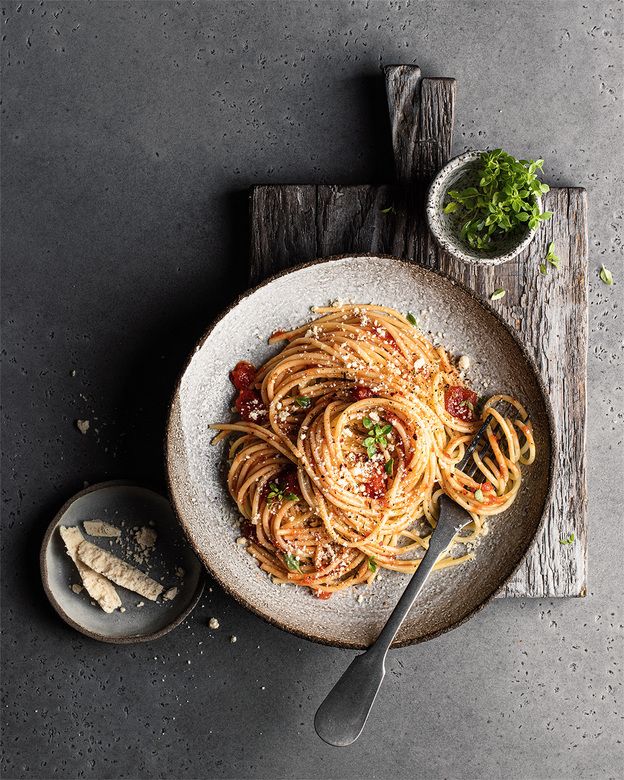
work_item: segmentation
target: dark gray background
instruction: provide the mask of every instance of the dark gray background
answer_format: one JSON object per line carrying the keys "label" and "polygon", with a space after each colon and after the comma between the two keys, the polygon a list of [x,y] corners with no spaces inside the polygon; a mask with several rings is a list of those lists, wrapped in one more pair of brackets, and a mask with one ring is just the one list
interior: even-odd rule
{"label": "dark gray background", "polygon": [[[3,444],[3,756],[5,777],[365,777],[620,777],[623,764],[622,609],[622,305],[622,2],[387,2],[9,2],[2,8],[3,126],[4,437]],[[183,627],[151,646],[113,647],[90,641],[64,626],[44,599],[37,568],[38,543],[52,514],[86,482],[125,476],[163,489],[162,440],[168,397],[185,356],[208,322],[245,284],[247,187],[256,182],[381,182],[389,176],[389,144],[380,66],[397,62],[418,63],[426,74],[459,79],[455,149],[502,145],[520,155],[543,156],[548,181],[588,187],[591,219],[589,396],[590,592],[586,600],[497,601],[464,626],[430,643],[392,654],[390,673],[365,735],[351,749],[329,749],[313,734],[312,713],[352,655],[296,639],[251,616],[215,587]],[[596,276],[601,261],[612,268],[617,284],[607,289]],[[90,418],[92,429],[83,437],[74,427],[75,418]],[[222,629],[210,632],[206,620],[215,615]]]}

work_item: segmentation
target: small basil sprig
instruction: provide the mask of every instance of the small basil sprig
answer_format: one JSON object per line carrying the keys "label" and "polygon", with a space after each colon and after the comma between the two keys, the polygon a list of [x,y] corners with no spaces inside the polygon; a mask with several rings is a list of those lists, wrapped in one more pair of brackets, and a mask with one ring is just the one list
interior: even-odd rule
{"label": "small basil sprig", "polygon": [[374,557],[369,557],[368,562],[368,567],[371,572],[375,573],[378,569],[378,565]]}
{"label": "small basil sprig", "polygon": [[373,458],[377,451],[387,446],[387,434],[391,432],[393,427],[391,424],[375,423],[368,417],[364,417],[362,421],[364,427],[368,432],[368,436],[363,440],[363,444],[367,451],[369,458]]}
{"label": "small basil sprig", "polygon": [[542,171],[543,160],[519,160],[500,149],[481,153],[478,172],[479,180],[478,186],[472,186],[459,190],[449,190],[447,194],[448,201],[444,209],[444,213],[456,213],[462,220],[460,235],[473,248],[486,249],[500,237],[527,224],[532,231],[539,223],[552,217],[552,211],[540,212],[536,198],[549,190],[549,186],[539,180],[538,173]]}
{"label": "small basil sprig", "polygon": [[545,258],[545,262],[540,265],[540,272],[545,275],[549,269],[547,263],[558,269],[560,260],[560,258],[556,255],[555,250],[554,242],[551,241],[548,245],[547,249],[547,253]]}
{"label": "small basil sprig", "polygon": [[288,500],[289,501],[299,501],[299,496],[292,492],[286,492],[284,488],[280,487],[278,483],[272,481],[269,485],[269,492],[267,496],[267,502]]}
{"label": "small basil sprig", "polygon": [[304,409],[309,408],[311,404],[311,400],[310,397],[304,396],[300,396],[295,398],[295,402],[297,406]]}
{"label": "small basil sprig", "polygon": [[284,557],[285,562],[289,570],[294,571],[298,571],[296,572],[302,573],[302,572],[299,560],[291,553],[287,553]]}

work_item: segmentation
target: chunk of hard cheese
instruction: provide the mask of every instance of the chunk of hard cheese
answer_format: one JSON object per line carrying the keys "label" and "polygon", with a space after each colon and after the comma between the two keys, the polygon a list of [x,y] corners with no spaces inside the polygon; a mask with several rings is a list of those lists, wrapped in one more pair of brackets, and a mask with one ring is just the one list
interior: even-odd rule
{"label": "chunk of hard cheese", "polygon": [[77,554],[78,547],[85,540],[78,527],[68,527],[60,526],[59,531],[65,545],[68,554],[75,564],[82,580],[84,586],[88,593],[100,606],[107,613],[111,613],[121,606],[122,602],[112,583],[80,560]]}
{"label": "chunk of hard cheese", "polygon": [[113,538],[119,538],[121,535],[121,529],[114,526],[106,522],[97,520],[84,520],[83,525],[85,532],[91,536]]}
{"label": "chunk of hard cheese", "polygon": [[119,558],[88,541],[81,541],[77,553],[80,560],[88,566],[120,586],[139,594],[153,601],[157,600],[163,589],[162,585],[139,570]]}

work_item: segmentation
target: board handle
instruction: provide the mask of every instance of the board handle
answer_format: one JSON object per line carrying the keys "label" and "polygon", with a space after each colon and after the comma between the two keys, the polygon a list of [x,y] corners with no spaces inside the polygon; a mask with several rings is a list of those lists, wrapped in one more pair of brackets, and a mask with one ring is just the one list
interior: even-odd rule
{"label": "board handle", "polygon": [[451,155],[456,86],[455,78],[422,78],[420,68],[413,65],[388,65],[384,70],[391,127],[396,176],[400,184],[426,184],[446,164]]}

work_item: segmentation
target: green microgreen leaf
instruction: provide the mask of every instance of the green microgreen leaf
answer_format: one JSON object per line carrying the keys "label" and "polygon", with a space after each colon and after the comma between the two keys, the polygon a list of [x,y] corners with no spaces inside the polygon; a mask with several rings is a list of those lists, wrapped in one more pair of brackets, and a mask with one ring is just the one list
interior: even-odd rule
{"label": "green microgreen leaf", "polygon": [[390,458],[385,464],[384,469],[386,474],[388,475],[392,475],[394,466],[394,462],[393,458]]}
{"label": "green microgreen leaf", "polygon": [[378,565],[374,557],[369,557],[368,562],[368,567],[371,572],[375,573],[378,569]]}
{"label": "green microgreen leaf", "polygon": [[608,269],[602,263],[599,276],[603,283],[609,286],[613,284],[613,279],[612,272]]}
{"label": "green microgreen leaf", "polygon": [[408,312],[406,316],[407,321],[412,325],[415,327],[418,327],[418,321],[414,315],[410,312]]}
{"label": "green microgreen leaf", "polygon": [[269,485],[269,491],[267,495],[267,501],[270,503],[274,501],[281,501],[285,500],[292,501],[299,501],[299,496],[293,492],[286,492],[277,482],[271,482]]}
{"label": "green microgreen leaf", "polygon": [[500,288],[496,290],[490,295],[490,300],[494,301],[503,298],[506,294],[506,293],[505,289],[501,288]]}
{"label": "green microgreen leaf", "polygon": [[291,553],[287,553],[284,557],[285,562],[289,570],[294,571],[298,571],[296,572],[302,573],[302,572],[299,560]]}
{"label": "green microgreen leaf", "polygon": [[548,274],[547,273],[547,267],[545,263],[541,263],[539,267],[540,273],[542,273],[544,275]]}
{"label": "green microgreen leaf", "polygon": [[[547,251],[545,261],[556,268],[560,267],[559,266],[560,259],[555,252],[555,246],[553,240],[548,244]],[[541,271],[541,265],[540,268]]]}
{"label": "green microgreen leaf", "polygon": [[380,210],[382,214],[396,213],[396,209],[392,204],[391,206],[384,208]]}
{"label": "green microgreen leaf", "polygon": [[481,503],[484,499],[484,495],[481,489],[480,488],[476,490],[475,489],[474,495],[475,499]]}
{"label": "green microgreen leaf", "polygon": [[377,451],[387,447],[387,435],[392,431],[393,426],[384,422],[375,423],[367,417],[364,417],[362,421],[364,428],[369,432],[362,442],[364,447],[367,451],[369,458],[373,458]]}
{"label": "green microgreen leaf", "polygon": [[501,149],[482,153],[476,175],[479,182],[478,186],[470,186],[460,190],[456,189],[447,191],[444,213],[455,213],[461,218],[460,235],[474,249],[487,249],[507,233],[524,231],[527,225],[533,231],[540,222],[552,218],[552,211],[540,212],[536,199],[538,195],[549,191],[549,186],[538,179],[544,160],[518,160]]}
{"label": "green microgreen leaf", "polygon": [[305,409],[310,407],[311,403],[311,399],[309,397],[305,396],[300,396],[295,399],[295,403],[301,408]]}
{"label": "green microgreen leaf", "polygon": [[568,536],[564,538],[559,540],[560,545],[572,545],[575,540],[575,536],[574,532],[570,532]]}

